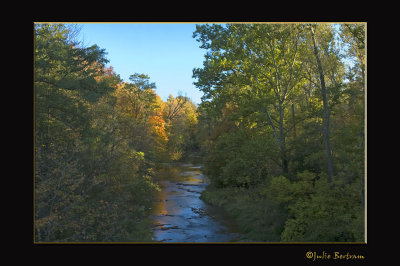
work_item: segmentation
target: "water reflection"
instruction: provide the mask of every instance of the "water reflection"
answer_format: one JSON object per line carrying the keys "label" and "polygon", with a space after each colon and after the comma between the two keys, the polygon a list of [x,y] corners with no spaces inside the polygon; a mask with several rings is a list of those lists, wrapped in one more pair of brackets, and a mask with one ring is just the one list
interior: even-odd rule
{"label": "water reflection", "polygon": [[172,164],[163,164],[157,171],[157,181],[161,189],[157,196],[157,200],[154,204],[151,216],[154,222],[154,240],[165,242],[220,242],[237,241],[240,236],[234,227],[231,219],[224,214],[220,208],[210,206],[202,201],[199,197],[201,193],[205,188],[208,183],[207,177],[201,173],[201,165],[196,165],[185,163],[176,163]]}

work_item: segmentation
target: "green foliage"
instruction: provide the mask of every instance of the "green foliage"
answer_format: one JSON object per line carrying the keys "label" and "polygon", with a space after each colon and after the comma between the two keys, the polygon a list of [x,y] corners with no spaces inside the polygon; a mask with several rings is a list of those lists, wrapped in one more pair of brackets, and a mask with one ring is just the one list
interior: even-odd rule
{"label": "green foliage", "polygon": [[[135,73],[129,77],[130,82],[124,83],[111,67],[104,67],[107,62],[105,50],[97,46],[83,47],[80,43],[73,41],[74,28],[63,24],[35,24],[35,240],[39,242],[97,241],[150,241],[152,237],[151,221],[148,217],[154,198],[154,192],[160,189],[152,182],[154,164],[166,158],[178,161],[186,152],[196,149],[195,137],[197,120],[196,106],[187,98],[180,96],[165,104],[155,92],[155,83],[151,83],[148,75]],[[173,115],[165,121],[163,115],[165,106],[170,107]]]}
{"label": "green foliage", "polygon": [[275,163],[270,159],[277,149],[274,145],[274,141],[263,135],[251,135],[243,129],[240,129],[224,135],[219,138],[214,147],[206,158],[205,161],[207,175],[214,181],[217,186],[222,187],[228,186],[243,187],[253,186],[261,182],[266,179],[269,173],[274,167]]}
{"label": "green foliage", "polygon": [[362,212],[360,201],[359,187],[355,184],[347,185],[338,181],[333,184],[328,182],[325,175],[319,177],[309,171],[305,171],[297,175],[296,181],[292,182],[282,176],[272,178],[270,185],[264,190],[264,194],[274,202],[283,204],[288,211],[289,218],[286,222],[284,231],[282,233],[281,240],[293,242],[300,241],[317,241],[327,242],[344,241],[361,242],[363,238],[363,227]]}
{"label": "green foliage", "polygon": [[[308,186],[310,193],[305,193],[301,196],[297,195],[297,198],[287,205],[290,217],[286,222],[285,229],[282,233],[282,241],[314,241],[316,240],[324,242],[344,242],[348,241],[353,242],[363,242],[363,228],[362,211],[359,200],[359,195],[352,186],[346,185],[336,184],[332,187],[325,178],[321,178],[316,181],[314,186]],[[291,189],[299,184],[290,184]]]}
{"label": "green foliage", "polygon": [[[36,242],[107,241],[151,241],[151,224],[148,218],[148,208],[152,205],[153,194],[158,188],[152,181],[151,161],[146,157],[146,153],[152,153],[152,145],[139,150],[128,143],[130,136],[124,128],[126,124],[132,123],[116,105],[118,96],[115,92],[121,81],[111,68],[105,68],[104,50],[95,45],[86,48],[71,40],[71,28],[61,24],[35,24],[35,238]],[[147,87],[148,83],[141,84],[140,80],[149,78],[142,75],[134,77],[137,86]],[[140,110],[142,116],[154,109],[153,105],[147,105],[145,110]]]}
{"label": "green foliage", "polygon": [[[207,50],[203,67],[193,69],[193,77],[197,79],[195,85],[204,92],[203,101],[199,107],[198,137],[205,157],[205,172],[210,178],[212,185],[203,193],[205,201],[225,207],[239,220],[246,232],[262,232],[261,223],[267,219],[261,212],[288,213],[275,228],[281,228],[263,239],[274,239],[280,241],[363,241],[364,225],[363,219],[364,189],[364,67],[364,26],[356,24],[344,25],[338,28],[328,24],[320,24],[311,31],[311,24],[227,24],[223,25],[198,25],[193,36]],[[326,140],[325,136],[329,136],[330,146],[328,150],[332,155],[334,174],[330,183],[326,177],[328,172]],[[321,92],[321,67],[324,74],[326,93]],[[315,60],[314,39],[318,45],[320,64]],[[326,127],[327,115],[330,120],[330,128]],[[253,193],[251,199],[246,198],[247,193]],[[356,63],[351,67],[347,66],[349,61]],[[344,51],[342,44],[348,45]],[[259,239],[265,237],[260,233]]]}
{"label": "green foliage", "polygon": [[250,188],[227,187],[223,188],[217,188],[211,185],[202,193],[201,198],[208,203],[224,208],[231,217],[235,219],[239,227],[241,228],[246,240],[251,241],[271,241],[276,242],[280,241],[280,236],[283,229],[284,223],[287,217],[287,211],[281,206],[271,201],[263,195],[261,190],[262,186]]}
{"label": "green foliage", "polygon": [[[185,96],[169,97],[165,103],[154,91],[156,87],[147,75],[136,73],[130,76],[130,82],[124,83],[111,67],[107,68],[106,52],[96,45],[85,47],[75,40],[76,28],[62,24],[35,24],[34,120],[35,138],[35,241],[150,241],[151,229],[148,211],[153,199],[153,193],[159,189],[152,181],[153,167],[156,162],[180,160],[201,149],[204,159],[205,172],[212,182],[201,196],[205,201],[223,207],[236,219],[248,239],[258,241],[352,241],[362,242],[364,235],[364,193],[365,41],[365,26],[356,24],[342,25],[337,29],[331,25],[320,25],[311,33],[311,25],[299,24],[257,24],[198,24],[193,35],[206,51],[203,67],[192,70],[196,86],[204,92],[203,101],[198,107]],[[324,145],[326,109],[330,119],[330,152]],[[327,149],[332,155],[334,173],[332,180],[327,179]],[[313,47],[316,38],[321,62],[317,63]],[[321,67],[325,76],[326,94],[321,90]]]}

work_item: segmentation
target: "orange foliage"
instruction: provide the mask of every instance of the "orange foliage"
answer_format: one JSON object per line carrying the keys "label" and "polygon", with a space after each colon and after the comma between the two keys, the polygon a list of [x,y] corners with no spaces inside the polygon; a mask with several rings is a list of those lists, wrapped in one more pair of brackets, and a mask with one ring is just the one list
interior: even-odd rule
{"label": "orange foliage", "polygon": [[151,118],[150,116],[149,123],[150,125],[152,130],[150,131],[154,132],[154,134],[164,142],[165,142],[169,139],[168,138],[165,131],[165,123],[164,119],[160,116],[152,116]]}

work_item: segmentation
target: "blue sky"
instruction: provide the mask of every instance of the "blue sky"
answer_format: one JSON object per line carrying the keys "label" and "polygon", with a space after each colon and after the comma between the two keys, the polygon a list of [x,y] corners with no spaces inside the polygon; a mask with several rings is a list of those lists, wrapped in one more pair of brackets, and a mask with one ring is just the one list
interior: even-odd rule
{"label": "blue sky", "polygon": [[117,74],[125,81],[129,81],[129,76],[135,73],[140,73],[147,74],[150,78],[150,82],[156,82],[156,93],[165,101],[170,93],[177,97],[179,92],[188,97],[198,105],[201,101],[202,92],[197,89],[193,84],[192,72],[193,68],[201,67],[204,59],[205,50],[199,48],[199,44],[192,36],[195,29],[195,24],[189,23],[84,23],[77,40],[82,41],[85,46],[96,44],[108,53],[106,57],[110,62],[107,64],[112,66]]}

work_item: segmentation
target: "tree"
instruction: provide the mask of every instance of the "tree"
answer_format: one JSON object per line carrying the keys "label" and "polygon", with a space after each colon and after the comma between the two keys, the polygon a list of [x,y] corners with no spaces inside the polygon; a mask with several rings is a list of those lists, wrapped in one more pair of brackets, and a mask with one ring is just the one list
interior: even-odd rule
{"label": "tree", "polygon": [[[205,154],[205,172],[210,178],[211,184],[204,194],[204,199],[221,206],[235,216],[246,232],[252,232],[251,236],[261,240],[279,239],[283,241],[363,241],[363,215],[360,203],[364,201],[360,187],[363,174],[362,151],[358,132],[362,127],[361,64],[346,69],[348,62],[339,44],[344,42],[344,34],[337,25],[279,24],[228,24],[224,25],[198,25],[193,35],[201,44],[201,48],[207,49],[203,66],[193,70],[193,77],[197,78],[195,85],[205,93],[199,108],[199,134]],[[354,27],[347,37],[362,46],[363,40],[356,37],[359,31]],[[279,222],[273,226],[267,222],[272,216]]]}
{"label": "tree", "polygon": [[170,94],[167,100],[164,110],[164,117],[166,121],[174,120],[175,118],[180,116],[182,114],[183,108],[188,99],[187,97],[179,96],[175,98],[174,98],[172,94]]}
{"label": "tree", "polygon": [[[150,83],[148,75],[136,73],[130,76],[130,83],[126,83],[120,86],[117,90],[117,103],[116,107],[126,116],[126,122],[123,126],[124,135],[129,137],[128,143],[133,149],[141,151],[147,151],[145,156],[149,156],[149,159],[157,156],[155,153],[156,147],[162,143],[157,141],[155,135],[153,135],[156,124],[158,124],[158,129],[162,130],[163,126],[163,122],[155,116],[161,118],[161,107],[154,89],[156,88],[155,83]],[[152,138],[148,138],[147,136],[153,136]],[[162,134],[161,131],[158,133]]]}
{"label": "tree", "polygon": [[331,153],[330,142],[330,126],[329,119],[330,115],[329,112],[327,96],[325,83],[325,79],[322,66],[319,55],[318,44],[316,38],[316,30],[317,26],[313,24],[310,28],[312,35],[313,45],[314,49],[314,53],[317,63],[321,88],[324,110],[323,122],[324,126],[323,132],[325,145],[326,156],[327,160],[328,178],[329,182],[332,182],[333,176],[333,166]]}
{"label": "tree", "polygon": [[[129,119],[116,105],[118,101],[118,92],[123,86],[119,77],[111,67],[106,68],[105,50],[96,46],[84,47],[73,41],[71,27],[61,24],[35,24],[35,117],[35,180],[35,240],[39,242],[92,241],[118,241],[147,240],[151,239],[151,227],[148,223],[146,210],[150,207],[153,198],[152,194],[157,188],[151,180],[151,170],[143,152],[133,149],[129,144],[130,134],[123,129]],[[145,106],[139,110],[138,118],[146,117],[154,106]],[[149,135],[144,134],[144,143],[153,141]],[[146,89],[149,84],[139,82],[138,87]],[[140,76],[135,78],[146,79]],[[146,153],[152,150],[147,148]]]}
{"label": "tree", "polygon": [[[346,91],[349,96],[350,106],[352,106],[355,114],[358,114],[357,109],[362,108],[362,120],[358,119],[359,129],[359,134],[360,141],[359,146],[365,148],[365,127],[364,123],[365,119],[365,110],[366,94],[365,79],[366,75],[365,71],[366,61],[365,63],[366,35],[366,24],[355,24],[342,24],[340,28],[340,36],[343,44],[347,45],[346,49],[345,58],[350,61],[355,65],[351,68],[349,67],[348,77],[349,81]],[[361,204],[364,209],[364,178],[360,178],[361,188]],[[364,177],[364,168],[361,171],[361,176]],[[365,158],[360,158],[363,163]],[[364,166],[362,162],[360,166]]]}
{"label": "tree", "polygon": [[167,148],[168,156],[173,160],[178,160],[182,158],[185,153],[195,150],[196,148],[195,138],[197,121],[196,105],[186,96],[178,95],[175,99],[171,93],[165,103],[162,113],[165,123],[166,134],[168,139]]}
{"label": "tree", "polygon": [[[301,70],[301,63],[298,59],[298,54],[303,45],[301,37],[303,29],[300,25],[264,24],[233,24],[223,28],[219,25],[206,25],[198,26],[194,36],[199,36],[197,40],[202,42],[202,47],[210,49],[206,56],[205,68],[193,70],[194,75],[199,81],[195,83],[199,88],[205,92],[205,97],[216,99],[233,99],[237,105],[242,99],[252,97],[246,102],[256,101],[258,105],[252,104],[250,112],[258,111],[266,114],[267,123],[271,128],[276,141],[280,149],[281,165],[283,173],[288,176],[288,163],[286,141],[288,119],[287,114],[288,105],[302,81]],[[222,97],[228,94],[232,97]]]}
{"label": "tree", "polygon": [[58,226],[61,218],[73,209],[73,204],[79,204],[83,201],[90,178],[82,173],[80,161],[83,157],[85,143],[88,143],[93,132],[90,126],[91,114],[89,110],[91,105],[104,95],[113,90],[107,82],[96,82],[95,78],[102,74],[102,68],[107,61],[105,57],[105,52],[96,46],[86,47],[78,47],[77,43],[71,41],[69,28],[61,24],[35,24],[35,163],[35,181],[37,206],[35,217],[37,224],[37,231],[39,239],[48,241],[57,237],[56,232],[60,233]]}

